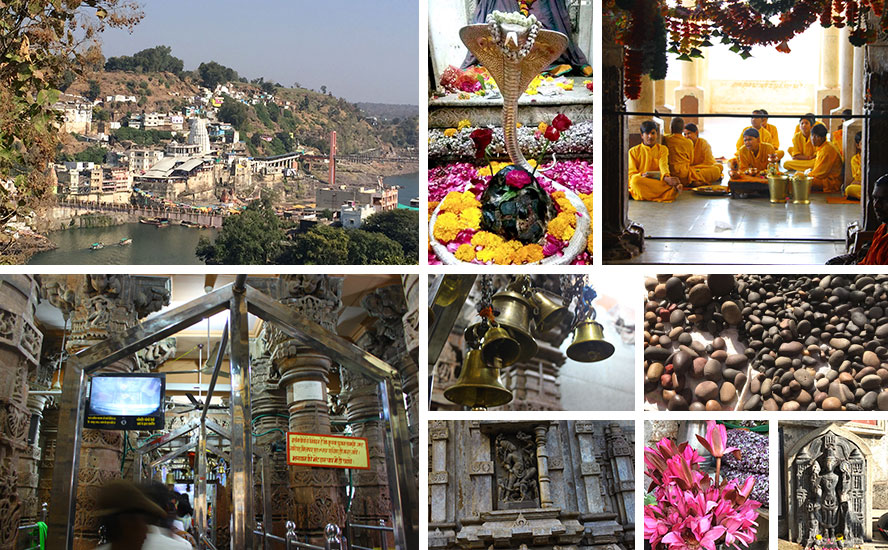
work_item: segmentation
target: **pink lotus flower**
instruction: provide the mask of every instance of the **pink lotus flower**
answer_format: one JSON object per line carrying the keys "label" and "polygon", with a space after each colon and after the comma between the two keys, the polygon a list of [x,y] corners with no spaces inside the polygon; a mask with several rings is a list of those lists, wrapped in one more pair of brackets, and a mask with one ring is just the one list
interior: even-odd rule
{"label": "pink lotus flower", "polygon": [[699,441],[710,454],[715,458],[721,458],[726,454],[733,453],[736,459],[740,460],[740,450],[735,447],[727,447],[727,435],[725,426],[717,423],[709,419],[707,423],[707,430],[706,437],[696,436]]}

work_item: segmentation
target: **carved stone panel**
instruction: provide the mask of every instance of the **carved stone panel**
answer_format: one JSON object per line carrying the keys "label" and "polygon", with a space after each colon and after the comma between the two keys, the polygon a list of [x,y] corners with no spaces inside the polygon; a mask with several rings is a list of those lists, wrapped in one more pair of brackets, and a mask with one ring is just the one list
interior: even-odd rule
{"label": "carved stone panel", "polygon": [[791,459],[791,470],[793,493],[789,499],[793,508],[794,540],[807,547],[820,547],[835,546],[834,541],[841,536],[848,544],[857,545],[863,543],[865,536],[864,523],[869,520],[867,513],[867,466],[864,454],[858,444],[832,431],[826,431],[803,446]]}
{"label": "carved stone panel", "polygon": [[494,443],[495,454],[494,467],[496,483],[495,500],[497,510],[508,510],[539,507],[539,484],[536,453],[536,448],[533,435],[526,432],[520,431],[513,434],[500,433],[495,436]]}

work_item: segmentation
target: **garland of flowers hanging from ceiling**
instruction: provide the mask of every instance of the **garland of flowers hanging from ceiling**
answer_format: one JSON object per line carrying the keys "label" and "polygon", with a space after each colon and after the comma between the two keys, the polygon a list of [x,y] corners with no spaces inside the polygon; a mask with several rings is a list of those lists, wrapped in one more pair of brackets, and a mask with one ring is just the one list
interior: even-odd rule
{"label": "garland of flowers hanging from ceiling", "polygon": [[[876,40],[878,31],[888,32],[888,11],[884,10],[884,0],[698,0],[694,7],[670,6],[663,0],[614,0],[611,8],[617,31],[617,43],[624,45],[624,92],[627,98],[636,100],[640,96],[642,75],[649,74],[653,80],[665,79],[667,66],[666,53],[675,53],[682,62],[703,56],[703,48],[714,45],[710,38],[718,38],[744,59],[750,57],[752,46],[772,46],[780,52],[789,53],[788,41],[807,29],[818,20],[823,27],[849,27],[849,41],[856,47]],[[866,15],[872,10],[876,23]]]}

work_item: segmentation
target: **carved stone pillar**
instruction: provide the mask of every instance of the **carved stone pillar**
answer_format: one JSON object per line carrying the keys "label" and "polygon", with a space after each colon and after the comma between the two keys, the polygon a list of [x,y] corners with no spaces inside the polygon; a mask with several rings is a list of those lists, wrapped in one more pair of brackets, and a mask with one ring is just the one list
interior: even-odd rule
{"label": "carved stone pillar", "polygon": [[[101,342],[113,334],[118,334],[136,325],[139,319],[169,304],[169,278],[122,275],[94,275],[47,276],[45,290],[54,304],[71,310],[71,331],[66,347],[69,355]],[[108,482],[121,476],[121,458],[124,432],[117,431],[84,429],[81,438],[80,468],[78,473],[77,510],[74,529],[75,537],[74,550],[94,548],[96,544],[99,518],[93,513],[96,509],[95,500],[99,489]],[[126,373],[136,371],[136,356],[129,356],[102,369],[101,373]]]}
{"label": "carved stone pillar", "polygon": [[540,493],[540,508],[548,508],[553,506],[553,501],[551,496],[549,470],[548,462],[547,439],[548,425],[542,425],[534,428],[539,479]]}
{"label": "carved stone pillar", "polygon": [[[283,537],[287,531],[285,525],[288,520],[289,479],[285,448],[285,434],[288,428],[287,402],[280,385],[280,375],[274,367],[268,342],[268,334],[264,332],[260,337],[254,340],[251,366],[253,433],[260,434],[256,439],[254,445],[263,451],[271,462],[271,474],[270,487],[272,518],[272,525],[265,525],[267,532]],[[260,463],[256,460],[254,475],[256,486],[254,497],[254,511],[261,519],[263,511],[262,487],[259,483],[265,484],[260,467]]]}
{"label": "carved stone pillar", "polygon": [[872,189],[876,179],[888,173],[888,158],[884,153],[884,145],[888,139],[888,66],[888,41],[882,39],[874,44],[865,46],[864,58],[865,88],[868,94],[868,100],[864,104],[864,112],[872,117],[865,122],[861,143],[862,191],[861,203],[864,210],[864,230],[875,230],[879,223],[872,209],[871,202]]}
{"label": "carved stone pillar", "polygon": [[594,423],[590,421],[576,421],[575,430],[579,442],[580,464],[580,474],[582,478],[585,490],[586,504],[587,513],[594,514],[606,511],[603,496],[601,474],[601,468],[596,458],[594,438]]}
{"label": "carved stone pillar", "polygon": [[[306,347],[276,330],[271,340],[273,364],[281,375],[280,384],[285,389],[289,419],[289,431],[330,435],[330,420],[327,403],[327,387],[332,365],[331,358]],[[343,471],[337,469],[289,466],[290,484],[289,519],[295,522],[299,532],[308,532],[319,543],[325,524],[332,523],[342,526],[345,520]],[[342,279],[323,275],[281,275],[279,281],[279,298],[280,302],[334,332],[336,316],[341,304]]]}
{"label": "carved stone pillar", "polygon": [[643,252],[644,229],[628,219],[628,145],[625,119],[616,113],[625,110],[623,87],[623,49],[616,42],[614,21],[605,19],[602,25],[602,113],[603,117],[601,146],[602,152],[601,160],[602,218],[602,257],[605,262],[630,258]]}
{"label": "carved stone pillar", "polygon": [[562,410],[560,386],[558,379],[560,369],[567,358],[558,348],[538,340],[539,350],[535,356],[527,361],[511,365],[502,369],[502,384],[513,393],[513,400],[509,403],[494,410]]}
{"label": "carved stone pillar", "polygon": [[28,394],[27,405],[30,415],[30,429],[26,447],[19,456],[18,466],[19,470],[18,489],[19,497],[22,503],[22,523],[31,524],[39,519],[40,507],[37,493],[39,481],[39,462],[41,454],[41,449],[38,444],[40,427],[43,415],[43,409],[48,397],[44,395],[38,395]]}
{"label": "carved stone pillar", "polygon": [[[616,494],[616,499],[620,521],[625,525],[634,525],[635,500],[634,481],[633,449],[624,434],[620,425],[615,423],[610,423],[605,430],[606,438],[607,452],[613,474]],[[627,532],[628,540],[632,540],[632,532]]]}
{"label": "carved stone pillar", "polygon": [[37,490],[38,503],[50,502],[52,490],[52,474],[55,461],[55,454],[59,424],[59,410],[56,404],[45,409],[43,413],[43,419],[39,442],[39,446],[42,453],[39,464],[39,478]]}
{"label": "carved stone pillar", "polygon": [[5,275],[0,280],[0,550],[12,550],[16,547],[17,529],[24,511],[24,504],[17,489],[20,477],[27,477],[30,485],[31,471],[20,471],[20,456],[28,450],[27,440],[31,414],[27,406],[29,372],[37,367],[41,351],[43,336],[34,323],[34,313],[37,295],[35,281],[28,275]]}

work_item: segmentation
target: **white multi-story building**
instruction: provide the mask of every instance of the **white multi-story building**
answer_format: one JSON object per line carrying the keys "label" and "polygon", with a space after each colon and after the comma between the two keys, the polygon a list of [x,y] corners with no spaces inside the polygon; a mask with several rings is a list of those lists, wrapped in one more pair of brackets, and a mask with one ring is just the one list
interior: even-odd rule
{"label": "white multi-story building", "polygon": [[376,209],[370,204],[359,205],[354,202],[342,205],[340,212],[340,218],[344,229],[356,229],[361,227],[363,221],[370,216],[376,213]]}
{"label": "white multi-story building", "polygon": [[164,157],[164,152],[160,150],[146,149],[134,149],[129,151],[129,170],[133,173],[142,173],[147,171]]}

